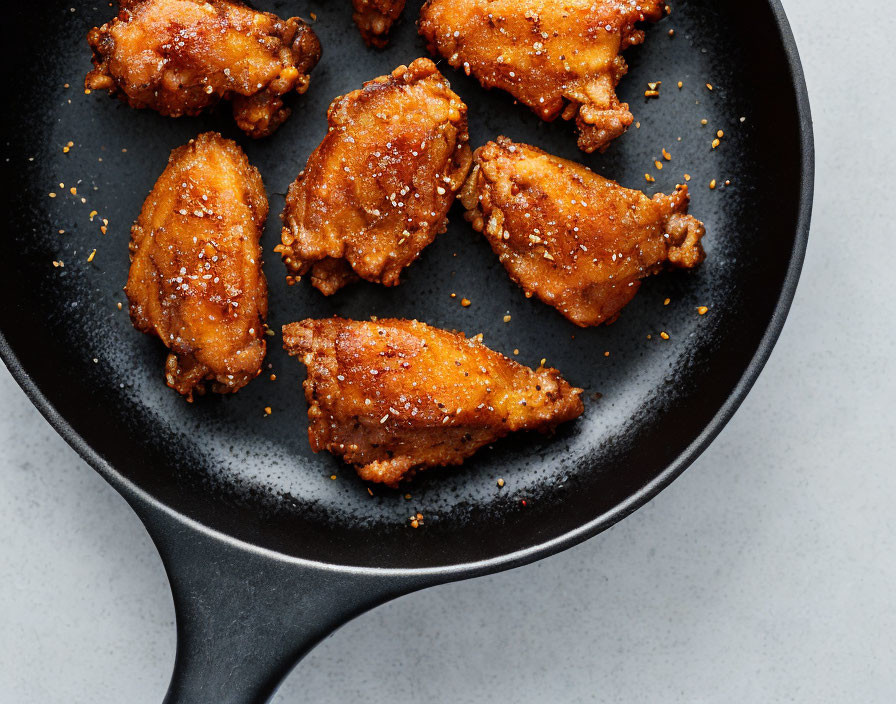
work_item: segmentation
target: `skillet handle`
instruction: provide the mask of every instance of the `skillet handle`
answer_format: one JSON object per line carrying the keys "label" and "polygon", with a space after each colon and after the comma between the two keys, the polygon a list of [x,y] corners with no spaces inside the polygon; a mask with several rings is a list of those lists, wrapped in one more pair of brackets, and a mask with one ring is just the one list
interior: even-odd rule
{"label": "skillet handle", "polygon": [[379,604],[416,588],[415,579],[376,576],[366,571],[338,571],[308,563],[287,560],[190,525],[156,507],[141,506],[138,510],[157,546],[168,573],[175,605],[177,626],[177,649],[174,669],[165,704],[260,704],[268,701],[293,666],[321,640],[354,617]]}

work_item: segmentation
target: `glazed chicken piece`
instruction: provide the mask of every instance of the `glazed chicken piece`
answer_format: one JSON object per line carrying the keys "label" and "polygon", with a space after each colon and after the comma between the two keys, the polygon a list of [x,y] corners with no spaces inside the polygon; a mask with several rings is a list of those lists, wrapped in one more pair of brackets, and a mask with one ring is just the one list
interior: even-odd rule
{"label": "glazed chicken piece", "polygon": [[635,28],[638,22],[660,20],[665,3],[658,0],[564,0],[553,2],[542,0],[428,0],[421,11],[419,30],[428,42],[429,50],[443,55],[452,67],[462,67],[468,75],[472,73],[485,88],[497,87],[507,91],[546,121],[575,118],[579,131],[579,147],[588,153],[605,149],[612,140],[621,135],[633,121],[628,105],[618,100],[614,89],[628,68],[620,53],[629,47],[644,42],[644,32]]}
{"label": "glazed chicken piece", "polygon": [[369,46],[384,48],[388,43],[388,35],[395,21],[400,17],[405,5],[405,0],[353,0],[354,13],[353,18],[358,27],[365,42]]}
{"label": "glazed chicken piece", "polygon": [[139,331],[157,335],[171,351],[165,364],[167,384],[192,402],[194,394],[204,394],[207,381],[217,393],[234,393],[259,374],[265,353],[264,323],[267,313],[267,291],[259,242],[269,207],[261,178],[237,144],[214,133],[205,133],[172,152],[167,166],[144,203],[143,209],[131,232],[131,265],[126,288],[132,321]]}
{"label": "glazed chicken piece", "polygon": [[252,137],[264,137],[274,132],[289,116],[290,110],[283,105],[282,96],[292,91],[304,94],[309,84],[309,73],[321,57],[319,40],[305,22],[298,18],[283,20],[273,14],[258,12],[239,2],[228,0],[120,0],[118,17],[87,34],[95,67],[86,77],[85,87],[92,90],[107,90],[135,108],[151,108],[166,116],[196,115],[223,99],[232,101],[233,113],[239,127]]}
{"label": "glazed chicken piece", "polygon": [[283,217],[282,243],[274,250],[282,255],[291,283],[310,270],[312,284],[328,296],[358,277],[388,286],[398,285],[400,273],[447,227],[447,213],[469,171],[472,157],[468,141],[466,107],[431,61],[423,58],[370,82],[361,89],[333,101],[328,112],[329,129],[321,145],[311,154],[305,169],[289,188]]}
{"label": "glazed chicken piece", "polygon": [[579,164],[549,155],[540,149],[501,138],[476,150],[474,167],[460,197],[474,228],[484,233],[512,279],[522,287],[528,297],[534,294],[582,328],[612,321],[637,292],[642,278],[660,271],[664,265],[692,269],[706,258],[700,241],[705,232],[703,223],[687,214],[689,201],[687,186],[681,186],[671,195],[657,194],[652,198],[602,177]]}
{"label": "glazed chicken piece", "polygon": [[304,387],[309,407],[309,439],[314,452],[325,449],[354,465],[363,480],[393,485],[427,467],[460,464],[483,446],[516,430],[548,431],[583,414],[582,390],[569,385],[555,369],[530,369],[482,345],[479,336],[468,340],[463,334],[437,329],[416,321],[390,320],[359,322],[334,318],[293,323],[283,327],[284,349],[302,359],[308,371]]}

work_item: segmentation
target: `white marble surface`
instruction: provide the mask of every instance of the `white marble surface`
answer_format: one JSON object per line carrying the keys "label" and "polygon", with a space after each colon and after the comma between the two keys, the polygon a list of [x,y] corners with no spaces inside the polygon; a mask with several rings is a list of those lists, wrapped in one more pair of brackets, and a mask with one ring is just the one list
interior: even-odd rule
{"label": "white marble surface", "polygon": [[[896,393],[896,292],[890,256],[896,234],[889,208],[896,158],[891,42],[896,29],[889,1],[858,0],[847,9],[837,0],[785,0],[805,63],[815,119],[818,154],[816,210],[805,271],[790,319],[770,362],[742,409],[710,449],[669,490],[612,530],[568,552],[516,571],[421,592],[391,603],[354,621],[320,646],[294,672],[276,698],[277,703],[354,701],[501,702],[891,702],[896,688],[896,609],[892,608],[896,565],[893,512],[896,501],[896,422],[892,404]],[[0,372],[0,702],[160,702],[174,655],[174,613],[165,575],[149,538],[124,502],[62,442],[28,402],[4,369]]]}

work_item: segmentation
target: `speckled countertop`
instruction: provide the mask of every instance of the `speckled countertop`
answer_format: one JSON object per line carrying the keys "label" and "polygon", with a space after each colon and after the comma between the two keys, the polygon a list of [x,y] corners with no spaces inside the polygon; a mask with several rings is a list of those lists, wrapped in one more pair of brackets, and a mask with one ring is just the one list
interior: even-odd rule
{"label": "speckled countertop", "polygon": [[[861,0],[846,8],[836,0],[784,0],[804,59],[814,113],[818,156],[816,207],[806,266],[793,310],[771,361],[742,408],[708,451],[659,498],[609,531],[563,554],[508,573],[423,591],[383,606],[355,620],[317,648],[289,677],[275,702],[659,702],[891,702],[896,685],[896,610],[892,606],[896,569],[893,508],[896,503],[896,314],[896,286],[891,257],[896,231],[889,211],[896,151],[891,44],[896,28],[890,2]],[[148,537],[125,503],[50,429],[3,368],[0,378],[0,702],[159,702],[164,694],[175,648],[173,607],[162,565]]]}

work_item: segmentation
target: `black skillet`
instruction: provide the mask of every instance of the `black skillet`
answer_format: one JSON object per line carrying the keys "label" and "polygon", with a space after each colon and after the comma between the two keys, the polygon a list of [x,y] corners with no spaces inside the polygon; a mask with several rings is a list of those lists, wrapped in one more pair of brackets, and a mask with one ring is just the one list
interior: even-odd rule
{"label": "black skillet", "polygon": [[[351,22],[350,2],[259,1],[257,5],[285,16],[314,14],[325,53],[307,95],[293,100],[294,115],[274,137],[254,143],[237,132],[226,109],[203,118],[174,120],[130,108],[80,87],[90,64],[85,33],[114,14],[109,4],[47,1],[8,8],[4,23],[3,210],[7,225],[0,269],[0,353],[15,377],[59,433],[127,499],[152,534],[168,571],[177,611],[178,646],[170,702],[263,702],[302,655],[339,625],[371,607],[415,589],[517,566],[565,549],[605,529],[659,493],[707,446],[740,404],[772,350],[793,297],[807,241],[813,184],[813,142],[808,100],[794,41],[778,0],[678,0],[670,17],[649,28],[647,43],[625,54],[632,70],[619,89],[640,122],[601,156],[581,154],[569,123],[543,124],[504,93],[483,91],[474,80],[441,65],[469,106],[473,145],[502,134],[578,160],[630,187],[669,191],[689,173],[693,213],[707,222],[707,262],[694,273],[668,273],[649,280],[615,325],[589,330],[575,329],[551,308],[524,297],[456,208],[449,228],[410,270],[397,290],[360,283],[327,300],[304,283],[288,289],[274,248],[283,194],[326,129],[325,110],[331,98],[426,53],[413,28],[420,2],[411,2],[389,48],[381,53],[364,48]],[[131,329],[121,288],[128,272],[128,228],[174,147],[209,128],[238,139],[266,180],[272,212],[263,241],[271,293],[271,327],[309,316],[397,316],[484,335],[487,344],[531,365],[544,358],[586,391],[586,415],[549,438],[520,436],[496,443],[459,469],[429,471],[399,491],[367,486],[331,457],[309,452],[300,365],[283,354],[277,337],[270,339],[269,370],[233,398],[207,397],[190,406],[163,384],[163,346]],[[643,98],[647,82],[662,81],[659,99]],[[654,165],[664,147],[673,156],[660,172]],[[425,524],[413,530],[408,518],[419,511]],[[709,146],[718,129],[725,133],[718,149]]]}

